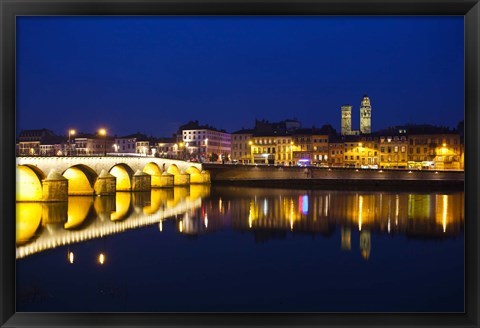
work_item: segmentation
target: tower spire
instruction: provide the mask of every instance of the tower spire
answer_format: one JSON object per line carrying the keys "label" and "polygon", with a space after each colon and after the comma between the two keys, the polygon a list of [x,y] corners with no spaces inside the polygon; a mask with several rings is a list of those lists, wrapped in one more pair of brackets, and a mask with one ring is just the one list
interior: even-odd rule
{"label": "tower spire", "polygon": [[365,94],[361,102],[360,109],[360,133],[365,134],[370,134],[371,132],[371,105],[369,97]]}

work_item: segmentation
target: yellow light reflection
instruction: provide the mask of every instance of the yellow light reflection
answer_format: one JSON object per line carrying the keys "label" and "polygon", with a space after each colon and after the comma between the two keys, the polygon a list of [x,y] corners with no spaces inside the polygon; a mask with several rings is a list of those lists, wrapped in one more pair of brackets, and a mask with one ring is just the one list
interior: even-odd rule
{"label": "yellow light reflection", "polygon": [[363,196],[360,195],[359,198],[359,206],[358,219],[358,223],[359,231],[363,230],[362,229],[362,222],[363,204]]}
{"label": "yellow light reflection", "polygon": [[73,229],[78,227],[84,222],[88,215],[93,204],[93,198],[86,196],[72,196],[68,198],[67,222],[63,225],[65,229]]}
{"label": "yellow light reflection", "polygon": [[130,208],[131,200],[131,193],[129,192],[118,192],[116,193],[115,204],[115,210],[111,215],[111,221],[115,221],[124,219],[127,215]]}
{"label": "yellow light reflection", "polygon": [[34,236],[41,223],[42,211],[42,205],[39,203],[16,203],[16,244],[19,245],[24,244],[31,240]]}
{"label": "yellow light reflection", "polygon": [[72,264],[74,263],[74,254],[73,252],[69,252],[68,255],[68,259],[71,265]]}
{"label": "yellow light reflection", "polygon": [[182,233],[183,231],[183,221],[179,221],[179,232]]}
{"label": "yellow light reflection", "polygon": [[448,197],[447,195],[443,195],[442,200],[443,198],[443,230],[444,234],[446,232],[447,220],[448,201]]}
{"label": "yellow light reflection", "polygon": [[105,262],[105,255],[102,253],[100,253],[98,259],[98,261],[102,266]]}
{"label": "yellow light reflection", "polygon": [[290,223],[290,227],[291,231],[293,231],[294,221],[294,203],[292,199],[290,202],[290,211],[289,215]]}

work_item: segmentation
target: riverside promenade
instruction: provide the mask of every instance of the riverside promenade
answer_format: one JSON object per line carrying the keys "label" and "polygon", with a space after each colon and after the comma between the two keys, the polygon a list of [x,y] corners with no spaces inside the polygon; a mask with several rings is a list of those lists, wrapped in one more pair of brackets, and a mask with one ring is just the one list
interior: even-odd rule
{"label": "riverside promenade", "polygon": [[212,184],[245,185],[254,186],[289,187],[324,188],[353,189],[363,187],[400,188],[399,187],[432,189],[433,188],[441,188],[464,189],[464,171],[416,170],[394,169],[327,168],[311,167],[297,167],[266,165],[218,164],[207,163],[202,165],[202,169],[209,171]]}

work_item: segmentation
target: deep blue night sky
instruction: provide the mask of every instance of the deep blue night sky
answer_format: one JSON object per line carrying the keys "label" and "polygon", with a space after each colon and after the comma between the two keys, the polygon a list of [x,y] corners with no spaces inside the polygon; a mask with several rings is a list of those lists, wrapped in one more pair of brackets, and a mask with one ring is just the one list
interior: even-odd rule
{"label": "deep blue night sky", "polygon": [[156,136],[170,136],[181,125],[192,119],[232,132],[240,129],[253,127],[255,119],[277,121],[288,118],[298,118],[304,127],[319,126],[328,123],[340,131],[340,105],[353,104],[353,129],[359,129],[358,112],[363,94],[369,94],[372,104],[372,129],[377,130],[389,126],[408,123],[428,123],[453,127],[464,118],[464,16],[453,17],[17,17],[17,129],[49,128],[62,135],[71,127],[84,132],[93,132],[105,126],[111,134],[126,135],[137,131]]}

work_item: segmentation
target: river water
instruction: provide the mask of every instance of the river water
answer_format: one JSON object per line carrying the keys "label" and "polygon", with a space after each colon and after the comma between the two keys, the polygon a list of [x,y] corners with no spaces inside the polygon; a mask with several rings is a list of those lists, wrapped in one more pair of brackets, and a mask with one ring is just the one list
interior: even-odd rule
{"label": "river water", "polygon": [[464,191],[413,192],[405,191],[341,191],[201,186],[191,186],[134,193],[120,192],[110,197],[71,196],[66,203],[17,203],[17,258],[16,265],[17,311],[80,312],[398,312],[464,312]]}

